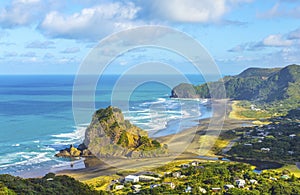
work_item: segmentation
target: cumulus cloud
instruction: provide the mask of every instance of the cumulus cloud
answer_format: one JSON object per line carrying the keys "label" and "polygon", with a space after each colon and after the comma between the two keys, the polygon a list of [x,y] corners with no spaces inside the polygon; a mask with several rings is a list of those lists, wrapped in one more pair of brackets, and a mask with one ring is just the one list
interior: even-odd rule
{"label": "cumulus cloud", "polygon": [[198,1],[200,0],[184,0],[186,1],[178,0],[174,0],[171,2],[167,0],[153,0],[153,7],[156,11],[158,16],[168,20],[179,22],[203,22],[214,21],[218,20],[221,16],[225,14],[226,10],[226,2],[223,0],[216,1],[206,0]]}
{"label": "cumulus cloud", "polygon": [[164,20],[168,22],[181,22],[200,23],[217,22],[223,19],[222,17],[235,6],[241,3],[248,3],[253,1],[251,0],[219,0],[215,1],[209,0],[184,0],[186,1],[178,0],[172,0],[172,3],[168,0],[153,0],[149,2],[141,1],[141,0],[137,3],[143,8],[142,12],[143,16],[151,19]]}
{"label": "cumulus cloud", "polygon": [[17,26],[29,25],[30,24],[34,21],[36,21],[38,17],[41,12],[43,5],[42,1],[38,0],[13,0],[11,4],[8,6],[2,9],[0,9],[0,23],[1,27],[5,28],[9,28]]}
{"label": "cumulus cloud", "polygon": [[55,11],[48,13],[45,18],[39,26],[40,29],[46,34],[52,37],[79,38],[88,39],[91,37],[96,38],[101,37],[109,33],[128,28],[134,25],[132,21],[135,19],[136,15],[140,8],[135,6],[133,3],[128,3],[124,4],[119,2],[115,3],[103,4],[89,8],[82,9],[80,12],[69,15],[65,15]]}
{"label": "cumulus cloud", "polygon": [[207,0],[184,0],[172,0],[172,3],[168,0],[159,0],[145,1],[143,0],[129,1],[125,3],[125,1],[118,0],[113,2],[99,3],[97,4],[93,3],[93,6],[81,10],[71,14],[67,14],[57,11],[52,11],[48,13],[38,27],[44,34],[52,37],[75,38],[96,40],[104,36],[117,31],[127,29],[135,26],[147,24],[162,24],[175,22],[204,23],[215,22],[222,23],[226,23],[227,20],[223,18],[225,14],[229,12],[233,7],[241,3],[248,3],[253,0],[219,0],[215,1]]}
{"label": "cumulus cloud", "polygon": [[264,46],[277,47],[282,47],[291,46],[293,43],[293,41],[284,39],[282,35],[280,34],[272,34],[274,35],[270,35],[263,40],[262,43]]}
{"label": "cumulus cloud", "polygon": [[52,41],[34,41],[32,42],[27,44],[26,47],[26,48],[30,48],[43,49],[55,48],[54,44],[55,45],[56,44]]}

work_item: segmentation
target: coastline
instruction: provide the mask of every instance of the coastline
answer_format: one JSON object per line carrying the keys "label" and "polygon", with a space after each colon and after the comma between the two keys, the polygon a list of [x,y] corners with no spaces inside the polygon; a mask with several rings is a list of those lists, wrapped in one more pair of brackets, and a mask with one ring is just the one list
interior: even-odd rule
{"label": "coastline", "polygon": [[[86,168],[78,169],[73,169],[63,170],[56,172],[59,175],[67,175],[79,180],[82,181],[94,178],[101,176],[110,175],[115,175],[118,171],[131,170],[149,170],[156,167],[161,166],[165,164],[174,160],[191,160],[196,159],[201,160],[200,156],[207,155],[199,150],[199,144],[203,137],[207,136],[208,140],[204,141],[216,141],[217,137],[211,138],[207,132],[211,120],[220,120],[220,117],[225,117],[224,118],[224,122],[221,131],[225,131],[231,129],[237,128],[242,126],[246,126],[253,125],[252,120],[245,120],[235,119],[228,116],[232,111],[232,101],[228,100],[221,100],[225,101],[226,109],[226,116],[222,116],[222,110],[215,109],[215,114],[211,117],[199,120],[198,125],[184,130],[174,135],[168,135],[155,138],[160,142],[167,144],[171,150],[170,152],[171,156],[163,157],[151,158],[151,160],[146,158],[136,159],[130,159],[122,158],[110,159],[103,161],[96,158],[88,158],[84,161]],[[193,135],[194,135],[193,139],[187,148],[182,141],[187,137]],[[218,105],[218,100],[213,103],[217,106],[215,107],[222,106],[223,102]],[[208,156],[216,158],[220,157],[220,156],[208,154]],[[184,152],[180,153],[176,152],[182,150],[182,147],[186,147]]]}

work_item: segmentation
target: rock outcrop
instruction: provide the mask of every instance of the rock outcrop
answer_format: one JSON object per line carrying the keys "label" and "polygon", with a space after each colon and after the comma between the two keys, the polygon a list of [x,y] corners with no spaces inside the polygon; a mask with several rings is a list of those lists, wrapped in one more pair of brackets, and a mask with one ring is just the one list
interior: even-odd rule
{"label": "rock outcrop", "polygon": [[93,116],[92,120],[90,124],[86,130],[84,142],[77,148],[70,146],[71,147],[61,151],[55,156],[62,157],[76,157],[83,156],[87,157],[93,155],[99,158],[127,157],[136,158],[140,158],[162,156],[168,155],[167,152],[167,145],[163,145],[157,141],[149,138],[147,132],[130,123],[127,119],[126,121],[120,109],[110,106],[105,109],[101,109],[97,110]]}
{"label": "rock outcrop", "polygon": [[93,156],[91,152],[83,145],[85,144],[80,144],[77,148],[72,145],[69,146],[71,147],[61,150],[59,150],[61,151],[54,156],[58,157],[72,158],[83,157],[91,157]]}

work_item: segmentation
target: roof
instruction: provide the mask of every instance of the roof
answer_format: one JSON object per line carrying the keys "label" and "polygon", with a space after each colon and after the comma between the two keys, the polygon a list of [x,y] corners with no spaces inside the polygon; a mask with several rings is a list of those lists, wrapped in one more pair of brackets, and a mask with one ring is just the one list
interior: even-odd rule
{"label": "roof", "polygon": [[139,178],[139,176],[131,175],[129,175],[124,178],[126,179],[134,179]]}

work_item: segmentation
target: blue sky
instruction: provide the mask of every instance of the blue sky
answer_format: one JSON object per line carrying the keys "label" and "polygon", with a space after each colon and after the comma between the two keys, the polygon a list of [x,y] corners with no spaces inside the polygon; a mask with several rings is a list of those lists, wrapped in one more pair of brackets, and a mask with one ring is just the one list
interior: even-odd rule
{"label": "blue sky", "polygon": [[[296,0],[213,0],[153,0],[149,1],[141,0],[115,0],[111,1],[103,0],[70,0],[66,1],[56,0],[5,0],[0,2],[0,74],[75,74],[83,60],[97,43],[106,36],[116,32],[144,25],[162,25],[171,27],[189,34],[203,45],[215,60],[222,74],[236,74],[248,67],[281,67],[292,63],[300,64],[300,1]],[[141,51],[136,51],[122,56],[116,63],[124,63],[137,61],[142,62]],[[155,55],[162,55],[161,52],[144,50]],[[172,63],[179,63],[180,59],[174,57]],[[190,68],[187,72],[193,72]]]}

